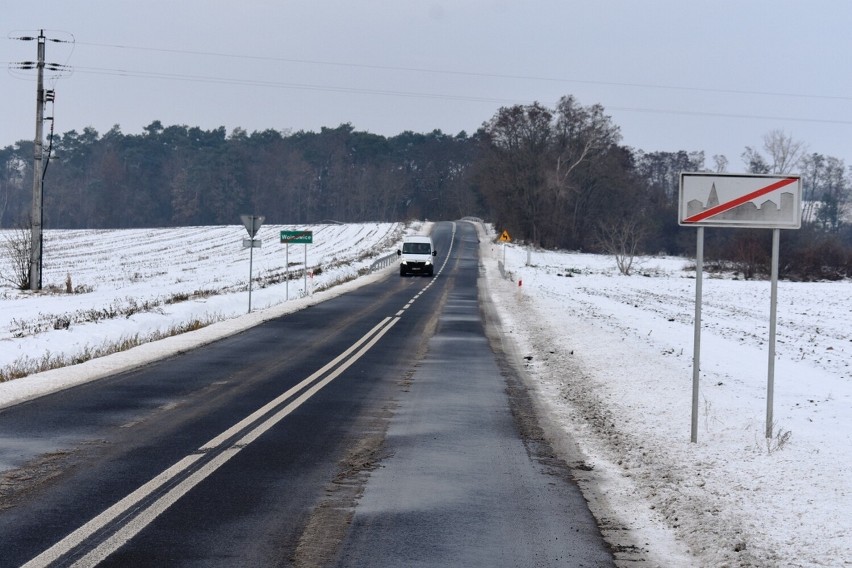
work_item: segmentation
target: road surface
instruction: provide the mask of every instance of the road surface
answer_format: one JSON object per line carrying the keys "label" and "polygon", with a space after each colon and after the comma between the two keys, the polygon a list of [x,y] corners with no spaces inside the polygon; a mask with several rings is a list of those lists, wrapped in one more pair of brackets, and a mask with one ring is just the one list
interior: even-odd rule
{"label": "road surface", "polygon": [[474,226],[463,223],[437,223],[432,235],[439,253],[436,278],[390,276],[382,281],[201,348],[138,369],[0,410],[0,566],[612,566],[612,557],[569,473],[541,438],[522,382],[490,337],[498,333],[483,316],[478,286],[478,242]]}

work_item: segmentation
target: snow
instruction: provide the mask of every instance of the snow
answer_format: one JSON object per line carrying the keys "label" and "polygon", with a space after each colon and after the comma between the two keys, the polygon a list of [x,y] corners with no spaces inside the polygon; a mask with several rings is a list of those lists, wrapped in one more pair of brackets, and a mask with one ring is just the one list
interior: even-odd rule
{"label": "snow", "polygon": [[773,439],[765,438],[770,283],[704,276],[698,442],[690,443],[695,296],[694,263],[678,258],[643,258],[637,275],[619,276],[613,257],[527,250],[521,247],[489,245],[483,249],[486,271],[499,276],[498,264],[505,258],[505,279],[490,277],[490,295],[500,306],[505,332],[516,341],[519,356],[529,358],[526,368],[552,420],[573,437],[591,471],[581,480],[599,519],[610,517],[610,536],[643,549],[652,566],[851,566],[852,562],[852,358],[850,282],[779,283]]}
{"label": "snow", "polygon": [[[482,260],[487,290],[500,316],[506,346],[518,355],[555,438],[581,452],[576,474],[622,565],[673,566],[852,566],[852,385],[849,282],[779,283],[773,438],[765,439],[769,304],[769,282],[705,276],[704,285],[698,443],[690,443],[695,282],[689,259],[643,257],[635,276],[619,276],[612,257],[535,250],[492,243],[493,231],[482,242]],[[0,408],[207,342],[381,278],[393,267],[365,275],[372,261],[395,250],[404,233],[429,229],[391,224],[261,227],[264,245],[253,251],[254,284],[251,314],[248,309],[249,250],[240,248],[245,232],[240,226],[118,231],[46,231],[44,283],[59,290],[51,294],[33,294],[0,287],[0,369],[53,357],[72,358],[115,342],[117,337],[145,339],[195,321],[215,322],[195,331],[144,344],[122,352],[0,384]],[[323,266],[304,291],[302,278],[288,282],[289,299],[284,298],[284,251],[276,236],[281,229],[314,229],[314,244],[307,247],[309,267]],[[305,251],[302,244],[289,246],[290,271],[301,270]],[[68,275],[79,294],[64,294]],[[188,294],[190,300],[170,303]]]}

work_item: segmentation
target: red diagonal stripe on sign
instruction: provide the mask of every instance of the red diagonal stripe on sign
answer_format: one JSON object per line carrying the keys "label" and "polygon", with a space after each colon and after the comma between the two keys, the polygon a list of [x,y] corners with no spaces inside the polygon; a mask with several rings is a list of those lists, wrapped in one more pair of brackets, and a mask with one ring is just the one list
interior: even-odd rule
{"label": "red diagonal stripe on sign", "polygon": [[798,181],[797,177],[790,177],[779,181],[725,203],[721,204],[685,219],[684,222],[689,223],[698,222],[730,210],[752,200],[772,192],[778,189]]}

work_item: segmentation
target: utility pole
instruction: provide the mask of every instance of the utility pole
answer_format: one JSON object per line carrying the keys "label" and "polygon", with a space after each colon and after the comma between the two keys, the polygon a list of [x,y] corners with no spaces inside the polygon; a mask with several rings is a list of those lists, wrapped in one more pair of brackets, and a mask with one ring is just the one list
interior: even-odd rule
{"label": "utility pole", "polygon": [[[45,62],[45,46],[47,41],[62,43],[73,43],[73,35],[70,41],[46,38],[44,30],[40,30],[38,36],[25,36],[10,38],[25,41],[37,40],[37,61],[27,61],[10,64],[10,69],[29,70],[35,69],[37,73],[36,106],[36,130],[34,143],[33,190],[31,221],[31,233],[29,275],[29,289],[34,290],[40,290],[42,285],[43,229],[43,183],[44,171],[43,126],[44,120],[53,120],[54,117],[44,118],[44,107],[47,102],[53,102],[55,97],[54,90],[44,90],[44,70],[60,73],[69,69],[66,65]],[[46,159],[49,163],[49,154]]]}
{"label": "utility pole", "polygon": [[43,172],[42,168],[43,152],[43,129],[44,97],[43,78],[45,62],[45,38],[43,30],[39,30],[37,56],[36,131],[34,145],[33,188],[30,268],[29,275],[30,290],[40,290],[42,286],[42,226]]}

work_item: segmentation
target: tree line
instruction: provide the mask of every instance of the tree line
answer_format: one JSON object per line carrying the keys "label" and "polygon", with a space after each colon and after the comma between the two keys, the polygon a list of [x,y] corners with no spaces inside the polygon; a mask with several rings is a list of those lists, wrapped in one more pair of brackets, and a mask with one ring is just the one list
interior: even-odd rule
{"label": "tree line", "polygon": [[[693,254],[694,231],[677,226],[678,177],[681,171],[727,171],[728,158],[714,155],[709,169],[703,151],[646,152],[622,145],[619,129],[600,105],[582,106],[573,96],[565,96],[551,109],[539,103],[501,108],[472,135],[404,132],[392,138],[356,130],[349,124],[313,132],[212,130],[153,122],[139,134],[124,134],[117,125],[103,135],[91,128],[52,136],[44,186],[44,227],[49,228],[116,228],[236,224],[243,213],[262,214],[272,223],[293,224],[459,218],[468,214],[484,218],[518,238],[538,246],[587,251],[633,250],[646,253]],[[796,170],[803,175],[805,210],[802,231],[784,231],[784,272],[803,277],[841,277],[850,274],[852,233],[843,216],[852,186],[851,172],[839,158],[808,152],[804,145],[779,131],[767,133],[761,149],[746,146],[741,158],[746,172],[786,174]],[[31,211],[33,142],[21,141],[0,151],[0,228],[26,226]],[[736,265],[746,277],[759,273],[769,260],[766,231],[708,230],[708,255]]]}
{"label": "tree line", "polygon": [[[71,131],[55,137],[45,178],[44,223],[47,228],[119,228],[165,226],[237,224],[241,213],[257,213],[276,223],[314,223],[330,219],[345,222],[380,221],[423,216],[450,218],[476,207],[466,201],[470,194],[461,190],[466,167],[473,161],[469,154],[474,147],[464,133],[452,137],[437,131],[427,134],[404,133],[392,138],[356,131],[348,124],[315,132],[282,133],[272,130],[250,133],[237,129],[228,135],[223,127],[212,130],[183,126],[165,126],[155,120],[139,135],[123,134],[117,126],[102,135],[90,127],[81,132]],[[31,208],[33,142],[21,142],[0,151],[3,173],[0,185],[0,226],[9,227],[26,220]]]}

